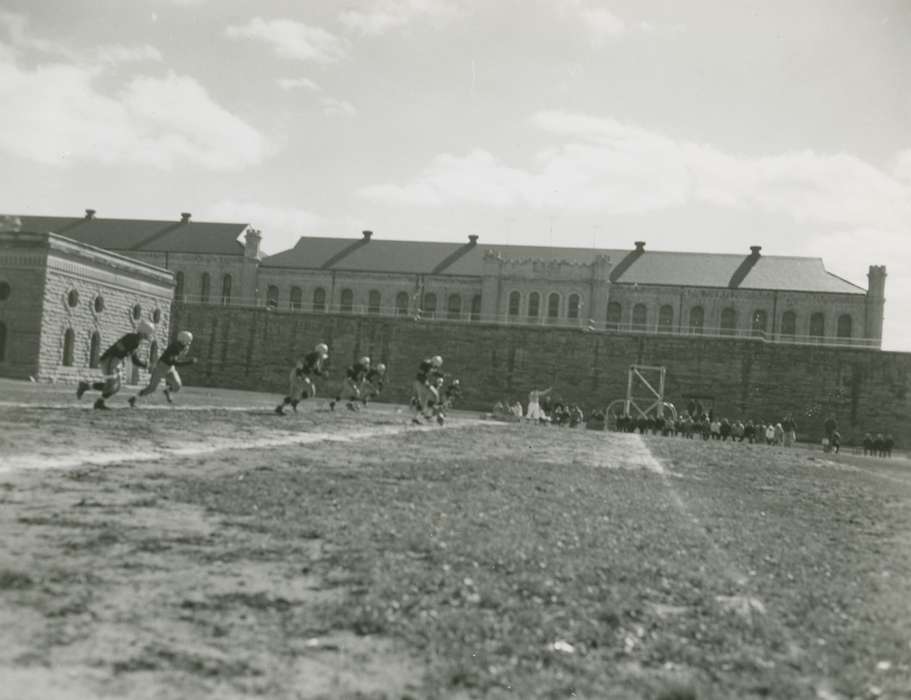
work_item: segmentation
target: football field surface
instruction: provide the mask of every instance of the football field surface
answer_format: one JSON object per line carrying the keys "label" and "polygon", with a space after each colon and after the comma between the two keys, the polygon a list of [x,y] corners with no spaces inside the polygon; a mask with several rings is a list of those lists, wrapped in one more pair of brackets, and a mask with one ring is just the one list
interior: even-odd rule
{"label": "football field surface", "polygon": [[272,412],[281,396],[187,387],[169,407],[159,392],[134,410],[126,406],[129,388],[110,401],[111,411],[91,411],[94,394],[77,401],[72,387],[0,381],[0,698],[650,698],[911,698],[911,465],[908,460],[824,455],[815,451],[494,422],[456,411],[443,425],[413,425],[407,407],[376,403],[356,412],[310,400],[284,417]]}

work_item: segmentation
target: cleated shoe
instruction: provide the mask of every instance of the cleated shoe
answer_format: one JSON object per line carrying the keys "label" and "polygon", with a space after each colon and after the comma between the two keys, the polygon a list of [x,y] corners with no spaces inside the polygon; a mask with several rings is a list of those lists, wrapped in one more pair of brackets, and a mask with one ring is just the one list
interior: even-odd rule
{"label": "cleated shoe", "polygon": [[292,408],[295,413],[297,412],[297,407],[299,402],[295,400],[296,401],[292,401],[291,404]]}
{"label": "cleated shoe", "polygon": [[77,399],[81,399],[84,394],[90,387],[89,383],[84,381],[79,381],[77,387],[76,393]]}
{"label": "cleated shoe", "polygon": [[128,400],[129,405],[132,409],[136,407],[136,397],[134,396],[135,397],[130,397]]}
{"label": "cleated shoe", "polygon": [[445,418],[443,414],[439,414],[436,418],[437,423],[441,426],[444,424]]}
{"label": "cleated shoe", "polygon": [[93,406],[94,410],[112,410],[105,404],[104,399],[100,398],[96,400]]}
{"label": "cleated shoe", "polygon": [[351,401],[350,401],[348,402],[347,402],[346,406],[349,410],[354,412],[358,411],[358,408],[356,404]]}
{"label": "cleated shoe", "polygon": [[329,409],[332,411],[334,411],[336,402],[335,400],[329,402]]}
{"label": "cleated shoe", "polygon": [[166,399],[169,404],[173,404],[173,400],[171,395],[171,391],[168,387],[163,390],[164,395]]}
{"label": "cleated shoe", "polygon": [[411,422],[414,424],[418,425],[422,425],[422,423],[420,419],[416,417],[414,417]]}
{"label": "cleated shoe", "polygon": [[275,413],[278,415],[285,415],[283,408],[283,405],[280,405],[275,408]]}

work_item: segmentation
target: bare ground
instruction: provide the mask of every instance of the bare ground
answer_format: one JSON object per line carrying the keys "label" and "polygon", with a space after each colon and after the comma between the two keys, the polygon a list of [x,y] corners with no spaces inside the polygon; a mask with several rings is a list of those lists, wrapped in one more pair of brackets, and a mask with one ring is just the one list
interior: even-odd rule
{"label": "bare ground", "polygon": [[901,460],[825,459],[815,452],[486,423],[458,415],[444,429],[410,427],[395,407],[373,406],[359,414],[329,413],[320,401],[283,420],[270,412],[276,398],[238,392],[187,390],[175,411],[151,401],[145,409],[92,412],[61,388],[1,382],[0,412],[0,698],[235,698],[566,697],[665,698],[911,698],[911,467]]}

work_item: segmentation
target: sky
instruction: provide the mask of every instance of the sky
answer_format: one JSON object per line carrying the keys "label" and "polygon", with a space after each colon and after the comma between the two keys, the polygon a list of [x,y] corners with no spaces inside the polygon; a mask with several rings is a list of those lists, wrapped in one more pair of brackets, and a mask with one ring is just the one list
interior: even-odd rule
{"label": "sky", "polygon": [[0,0],[0,213],[76,215],[91,207],[102,217],[177,219],[186,210],[197,220],[249,222],[262,230],[267,253],[291,247],[300,235],[358,237],[364,228],[385,239],[463,241],[477,233],[481,242],[623,248],[645,239],[648,249],[742,253],[759,244],[764,254],[822,257],[829,271],[864,287],[869,264],[887,265],[885,349],[911,351],[911,2],[904,0],[663,0],[65,0]]}

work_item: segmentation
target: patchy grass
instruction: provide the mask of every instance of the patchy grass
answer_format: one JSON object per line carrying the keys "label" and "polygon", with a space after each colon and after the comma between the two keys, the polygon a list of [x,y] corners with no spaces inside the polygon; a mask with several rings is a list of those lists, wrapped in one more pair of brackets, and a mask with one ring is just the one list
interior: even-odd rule
{"label": "patchy grass", "polygon": [[[439,430],[409,430],[365,440],[227,452],[147,463],[4,476],[11,499],[0,513],[0,620],[17,620],[17,634],[0,637],[13,651],[0,656],[0,669],[18,670],[41,658],[48,675],[65,668],[69,680],[109,673],[104,692],[130,698],[154,686],[162,697],[277,696],[325,697],[600,698],[682,700],[719,698],[901,697],[911,685],[911,609],[911,475],[824,460],[809,452],[658,438],[633,437],[510,424]],[[199,440],[236,431],[309,430],[336,435],[405,421],[377,407],[355,416],[310,411],[301,418],[197,411],[187,428]],[[98,441],[104,427],[89,411],[67,416],[19,410],[3,419],[38,431],[69,422],[80,445]],[[154,416],[154,439],[164,448],[186,418],[163,410]],[[152,413],[122,412],[124,435],[138,435]]]}

